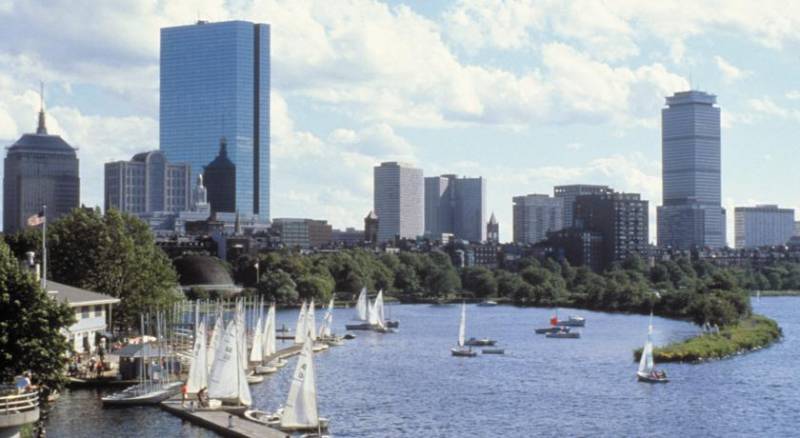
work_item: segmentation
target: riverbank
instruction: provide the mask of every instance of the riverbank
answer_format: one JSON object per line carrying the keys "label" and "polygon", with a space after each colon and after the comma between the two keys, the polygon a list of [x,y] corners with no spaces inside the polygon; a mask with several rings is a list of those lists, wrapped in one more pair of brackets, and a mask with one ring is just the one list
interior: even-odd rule
{"label": "riverbank", "polygon": [[769,297],[792,296],[800,296],[800,290],[763,290],[759,291],[750,291],[750,295],[753,297],[759,296],[764,297]]}
{"label": "riverbank", "polygon": [[[766,347],[777,341],[782,335],[781,329],[775,321],[764,316],[754,315],[736,324],[723,328],[719,334],[704,334],[679,342],[656,348],[654,352],[654,358],[656,362],[699,362],[724,358],[745,352],[756,350]],[[634,352],[634,359],[638,362],[642,350],[637,348]]]}

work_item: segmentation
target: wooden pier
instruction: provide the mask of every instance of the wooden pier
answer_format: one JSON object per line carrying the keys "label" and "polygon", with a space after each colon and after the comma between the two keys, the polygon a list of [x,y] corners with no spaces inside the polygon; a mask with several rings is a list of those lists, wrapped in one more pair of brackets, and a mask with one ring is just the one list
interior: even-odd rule
{"label": "wooden pier", "polygon": [[172,400],[161,403],[161,408],[179,417],[192,423],[206,428],[226,437],[239,438],[280,438],[289,437],[290,435],[284,432],[221,410],[196,410],[192,411],[190,408],[181,406],[181,402]]}

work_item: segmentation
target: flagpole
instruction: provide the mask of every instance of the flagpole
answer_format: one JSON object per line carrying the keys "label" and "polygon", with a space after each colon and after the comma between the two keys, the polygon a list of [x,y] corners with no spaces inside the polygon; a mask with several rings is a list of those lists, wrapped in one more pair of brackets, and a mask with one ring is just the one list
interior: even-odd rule
{"label": "flagpole", "polygon": [[47,223],[46,216],[46,205],[43,205],[43,215],[42,238],[42,267],[43,265],[42,274],[42,287],[46,292],[47,282],[47,258],[46,235],[46,227]]}

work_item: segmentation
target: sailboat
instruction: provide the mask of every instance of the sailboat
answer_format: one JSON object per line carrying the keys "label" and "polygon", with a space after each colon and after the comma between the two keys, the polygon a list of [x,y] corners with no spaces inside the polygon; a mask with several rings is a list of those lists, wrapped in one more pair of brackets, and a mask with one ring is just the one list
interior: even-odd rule
{"label": "sailboat", "polygon": [[465,339],[466,317],[466,307],[465,303],[462,303],[461,316],[459,328],[458,342],[458,346],[451,349],[451,353],[453,356],[466,357],[474,357],[478,354],[470,348],[465,346]]}
{"label": "sailboat", "polygon": [[294,344],[303,344],[306,336],[306,320],[307,304],[304,300],[299,311],[295,332],[294,339]]}
{"label": "sailboat", "polygon": [[366,288],[363,287],[357,299],[356,308],[356,320],[361,321],[360,323],[350,324],[346,324],[346,330],[372,330],[372,326],[369,322],[370,305],[368,301]]}
{"label": "sailboat", "polygon": [[255,372],[261,374],[268,374],[276,372],[278,368],[285,366],[287,362],[280,358],[270,360],[273,355],[277,352],[276,323],[276,314],[275,303],[272,303],[268,309],[266,321],[263,328],[262,341],[262,365],[256,367]]}
{"label": "sailboat", "polygon": [[308,337],[304,343],[296,367],[285,406],[274,413],[257,410],[247,410],[244,414],[245,418],[261,423],[276,427],[286,432],[320,432],[327,429],[329,423],[328,419],[319,416],[317,402],[317,393],[315,371],[313,361],[312,341]]}
{"label": "sailboat", "polygon": [[333,318],[334,298],[331,299],[323,319],[322,325],[321,325],[318,338],[324,342],[331,346],[339,346],[344,345],[344,339],[333,334],[332,328]]}
{"label": "sailboat", "polygon": [[310,302],[308,310],[306,314],[305,331],[305,339],[311,340],[312,344],[312,348],[314,352],[317,352],[325,350],[329,348],[328,344],[324,343],[316,343],[317,337],[316,328],[315,309],[315,305],[313,297]]}
{"label": "sailboat", "polygon": [[252,405],[252,400],[245,371],[246,364],[243,363],[241,352],[244,346],[241,341],[240,331],[241,327],[237,317],[228,323],[222,336],[215,355],[215,361],[208,379],[208,397],[238,406],[246,407]]}
{"label": "sailboat", "polygon": [[208,367],[206,363],[207,358],[207,354],[205,322],[201,321],[198,327],[195,339],[192,358],[187,381],[187,392],[193,394],[197,393],[203,388],[208,387]]}
{"label": "sailboat", "polygon": [[370,308],[369,317],[369,322],[371,325],[373,330],[378,332],[385,333],[393,332],[393,330],[386,325],[384,313],[384,304],[383,293],[381,289],[376,297]]}
{"label": "sailboat", "polygon": [[649,383],[666,383],[669,381],[665,372],[663,371],[656,370],[653,355],[652,333],[653,329],[652,321],[653,315],[651,311],[647,337],[641,356],[639,366],[637,373],[637,377],[639,381]]}

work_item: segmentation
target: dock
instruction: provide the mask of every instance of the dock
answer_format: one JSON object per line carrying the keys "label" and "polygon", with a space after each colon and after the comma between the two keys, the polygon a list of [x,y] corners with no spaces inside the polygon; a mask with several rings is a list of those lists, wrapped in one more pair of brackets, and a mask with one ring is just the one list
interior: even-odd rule
{"label": "dock", "polygon": [[[224,411],[197,410],[193,411],[190,408],[182,407],[180,401],[168,401],[161,404],[162,409],[192,423],[206,428],[226,437],[239,438],[279,438],[290,437],[290,435],[277,429],[272,428],[262,424],[254,422]],[[229,420],[231,423],[233,427],[229,427]]]}

